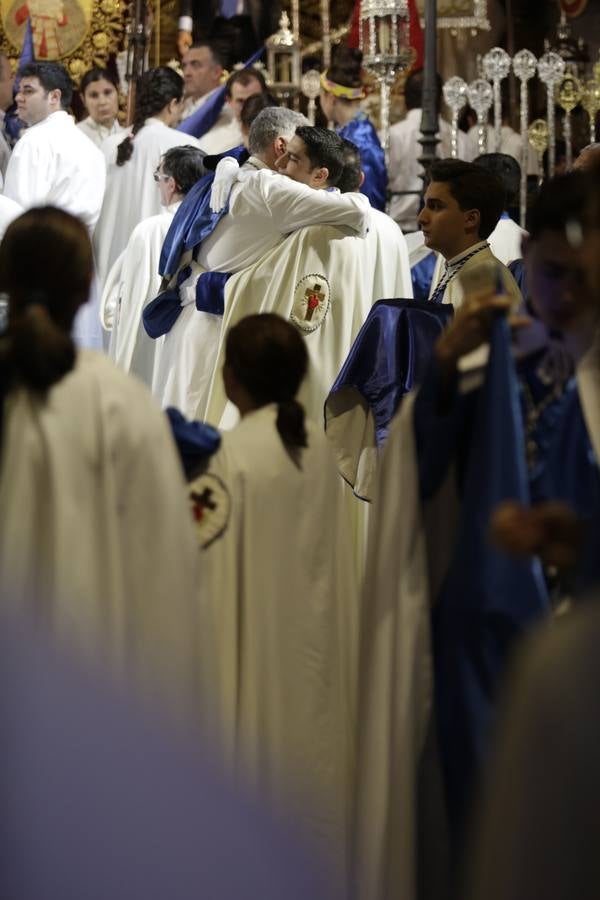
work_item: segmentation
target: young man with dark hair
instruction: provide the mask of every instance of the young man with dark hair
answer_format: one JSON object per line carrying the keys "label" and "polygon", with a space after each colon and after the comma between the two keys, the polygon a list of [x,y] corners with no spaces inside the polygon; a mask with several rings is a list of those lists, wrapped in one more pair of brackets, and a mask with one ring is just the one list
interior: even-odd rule
{"label": "young man with dark hair", "polygon": [[52,204],[80,217],[91,231],[95,225],[99,215],[103,197],[105,180],[105,166],[102,154],[79,129],[66,111],[72,99],[72,83],[65,68],[57,63],[30,63],[22,68],[19,89],[16,95],[18,115],[28,126],[15,146],[6,172],[5,194],[26,209],[37,205]]}
{"label": "young man with dark hair", "polygon": [[[430,297],[431,302],[450,303],[456,308],[461,305],[464,293],[458,274],[476,268],[486,261],[495,259],[487,241],[501,216],[504,206],[504,189],[499,179],[479,166],[459,160],[447,159],[433,162],[429,171],[429,181],[425,196],[425,205],[418,218],[424,237],[425,246],[442,254],[445,260],[445,268]],[[521,296],[517,285],[509,271],[497,260],[505,291],[515,306],[520,302]]]}
{"label": "young man with dark hair", "polygon": [[216,155],[227,151],[242,144],[243,140],[241,121],[241,112],[244,101],[250,97],[265,94],[267,90],[266,84],[263,74],[257,69],[249,67],[232,72],[226,84],[223,107],[215,123],[210,129],[200,136],[200,146],[207,154]]}
{"label": "young man with dark hair", "polygon": [[343,141],[333,130],[312,126],[300,126],[287,146],[286,151],[277,162],[277,171],[314,188],[335,187],[344,169]]}
{"label": "young man with dark hair", "polygon": [[220,85],[223,73],[223,62],[217,49],[207,42],[198,42],[191,45],[183,57],[182,64],[185,102],[183,112],[183,118],[186,118],[199,109]]}

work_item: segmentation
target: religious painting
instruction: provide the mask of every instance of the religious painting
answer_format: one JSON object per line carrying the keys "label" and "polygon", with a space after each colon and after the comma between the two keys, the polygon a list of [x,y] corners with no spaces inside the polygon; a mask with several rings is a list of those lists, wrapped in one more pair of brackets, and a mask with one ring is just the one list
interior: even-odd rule
{"label": "religious painting", "polygon": [[[465,29],[472,29],[490,30],[490,24],[487,11],[487,0],[437,0],[437,28],[449,28],[454,30]],[[424,13],[425,0],[417,0],[417,5],[422,21]]]}
{"label": "religious painting", "polygon": [[0,48],[16,66],[22,50],[27,22],[31,19],[34,55],[36,60],[45,61],[60,60],[67,68],[76,85],[84,71],[93,66],[105,66],[110,54],[116,52],[122,45],[126,8],[123,0],[0,0]]}
{"label": "religious painting", "polygon": [[16,46],[22,46],[27,20],[31,19],[32,26],[34,55],[37,60],[57,60],[69,55],[82,43],[90,26],[92,14],[92,0],[2,0],[1,5],[3,26],[9,40]]}

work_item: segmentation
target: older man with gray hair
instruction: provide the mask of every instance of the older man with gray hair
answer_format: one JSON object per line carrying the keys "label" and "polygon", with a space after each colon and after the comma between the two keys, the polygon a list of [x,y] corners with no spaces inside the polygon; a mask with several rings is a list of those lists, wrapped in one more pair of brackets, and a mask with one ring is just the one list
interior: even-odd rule
{"label": "older man with gray hair", "polygon": [[[166,336],[160,361],[153,384],[153,391],[164,405],[174,405],[191,418],[203,418],[208,390],[213,371],[222,322],[224,282],[228,274],[238,272],[253,264],[284,240],[285,236],[307,225],[324,224],[345,226],[363,236],[368,231],[371,206],[362,194],[341,194],[318,189],[335,185],[343,170],[343,154],[341,138],[325,129],[315,129],[317,149],[310,154],[296,173],[278,174],[276,164],[286,153],[298,127],[309,124],[303,116],[291,110],[277,107],[264,109],[252,124],[249,136],[250,159],[238,170],[234,168],[228,211],[196,249],[190,275],[180,286],[180,298],[183,309],[173,327]],[[215,283],[219,280],[216,274],[222,275],[220,303],[215,301]]]}

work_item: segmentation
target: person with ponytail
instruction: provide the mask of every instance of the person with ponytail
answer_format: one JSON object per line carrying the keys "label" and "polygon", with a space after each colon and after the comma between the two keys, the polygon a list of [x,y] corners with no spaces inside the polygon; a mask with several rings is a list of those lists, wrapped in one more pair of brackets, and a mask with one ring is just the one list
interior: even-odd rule
{"label": "person with ponytail", "polygon": [[354,582],[342,489],[322,427],[306,419],[297,395],[307,370],[308,356],[302,333],[284,318],[268,313],[248,316],[235,324],[227,334],[223,375],[228,396],[242,417],[234,429],[222,433],[222,443],[203,473],[188,484],[199,549],[201,630],[211,692],[206,702],[215,710],[224,759],[276,808],[292,814],[299,828],[317,845],[321,856],[343,871],[347,860],[346,827],[350,810],[350,774],[357,586]]}
{"label": "person with ponytail", "polygon": [[0,246],[0,294],[8,311],[0,339],[0,602],[17,602],[22,611],[46,622],[58,640],[117,678],[126,678],[187,715],[199,702],[194,694],[195,650],[193,593],[195,572],[194,548],[181,470],[166,419],[142,384],[119,371],[104,354],[77,350],[70,333],[77,310],[87,299],[93,268],[92,248],[85,224],[68,213],[50,206],[30,210],[10,224]]}
{"label": "person with ponytail", "polygon": [[361,74],[362,52],[339,44],[336,50],[332,64],[328,70],[321,75],[320,105],[325,117],[334,124],[340,136],[354,143],[360,149],[362,170],[365,177],[360,190],[368,197],[373,208],[385,212],[388,178],[384,155],[376,130],[366,114],[361,108],[361,102],[366,97]]}
{"label": "person with ponytail", "polygon": [[113,264],[124,249],[135,226],[143,219],[161,212],[160,201],[154,181],[154,175],[165,152],[172,147],[186,145],[198,147],[198,140],[174,129],[180,118],[183,95],[183,80],[171,67],[159,67],[148,71],[137,81],[134,120],[128,133],[111,135],[102,145],[107,171],[106,190],[100,218],[94,236],[94,245],[98,267],[98,276],[102,286]]}

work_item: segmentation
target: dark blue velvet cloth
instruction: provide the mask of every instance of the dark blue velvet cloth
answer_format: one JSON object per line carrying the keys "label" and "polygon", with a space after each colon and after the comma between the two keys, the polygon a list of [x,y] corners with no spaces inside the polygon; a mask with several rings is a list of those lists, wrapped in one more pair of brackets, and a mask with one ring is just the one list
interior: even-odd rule
{"label": "dark blue velvet cloth", "polygon": [[439,305],[399,299],[378,301],[371,310],[352,347],[341,371],[330,392],[330,397],[345,387],[353,387],[364,397],[374,416],[377,444],[381,445],[386,439],[390,423],[397,410],[404,395],[422,380],[427,368],[435,341],[453,314],[452,305]]}
{"label": "dark blue velvet cloth", "polygon": [[149,337],[155,339],[169,332],[179,317],[181,310],[179,287],[191,275],[191,266],[185,266],[178,274],[175,287],[161,292],[156,298],[146,305],[142,314],[142,320],[144,328]]}
{"label": "dark blue velvet cloth", "polygon": [[459,522],[452,559],[442,588],[433,606],[433,642],[436,718],[452,840],[460,844],[477,777],[485,761],[498,690],[517,639],[550,610],[541,566],[536,559],[512,559],[496,549],[489,536],[489,520],[497,505],[508,498],[529,504],[529,490],[523,425],[518,386],[511,349],[510,330],[505,316],[499,316],[494,323],[484,384],[476,393],[473,423],[466,452]]}
{"label": "dark blue velvet cloth", "polygon": [[386,203],[388,178],[385,162],[384,153],[375,129],[365,113],[361,112],[338,131],[340,136],[354,143],[360,149],[361,164],[365,177],[361,192],[367,196],[373,208],[384,211]]}
{"label": "dark blue velvet cloth", "polygon": [[170,425],[185,474],[186,479],[190,480],[195,477],[207,461],[219,448],[221,441],[220,433],[210,425],[200,422],[187,420],[178,409],[171,407],[165,410]]}
{"label": "dark blue velvet cloth", "polygon": [[230,273],[212,272],[205,272],[199,276],[196,287],[196,307],[198,311],[209,313],[222,316],[224,313],[224,288],[226,283],[230,276]]}

